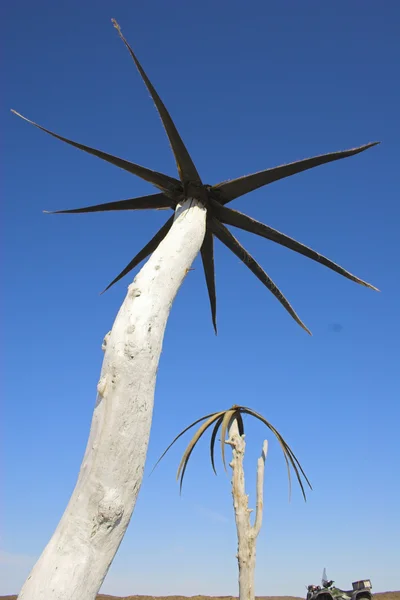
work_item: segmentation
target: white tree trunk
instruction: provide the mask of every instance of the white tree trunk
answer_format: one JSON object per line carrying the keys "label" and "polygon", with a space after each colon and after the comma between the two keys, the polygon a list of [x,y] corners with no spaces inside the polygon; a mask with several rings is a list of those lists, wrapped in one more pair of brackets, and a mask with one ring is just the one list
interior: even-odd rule
{"label": "white tree trunk", "polygon": [[88,443],[74,491],[58,526],[19,594],[19,600],[94,600],[128,526],[142,480],[151,425],[155,382],[166,322],[175,296],[201,246],[205,232],[206,210],[197,201],[187,200],[182,206],[178,206],[172,228],[131,284],[111,330],[105,337],[103,345],[105,353]]}
{"label": "white tree trunk", "polygon": [[254,578],[256,559],[256,540],[261,528],[263,511],[263,490],[265,461],[268,448],[268,441],[264,441],[261,455],[257,464],[256,514],[253,527],[250,521],[250,514],[252,510],[248,508],[248,496],[245,491],[244,468],[243,464],[245,449],[244,435],[240,437],[237,420],[233,419],[229,427],[229,438],[227,442],[232,448],[233,456],[230,466],[232,467],[232,492],[238,540],[238,551],[237,555],[239,571],[239,600],[255,600]]}

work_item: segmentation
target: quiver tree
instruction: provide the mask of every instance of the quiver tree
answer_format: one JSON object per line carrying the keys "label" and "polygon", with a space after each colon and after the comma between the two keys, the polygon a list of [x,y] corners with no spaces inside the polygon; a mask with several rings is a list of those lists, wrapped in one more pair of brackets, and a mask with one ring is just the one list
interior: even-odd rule
{"label": "quiver tree", "polygon": [[54,211],[60,213],[75,213],[153,209],[171,209],[173,214],[153,237],[134,257],[106,289],[137,267],[144,259],[149,259],[131,284],[111,330],[104,339],[103,348],[105,352],[89,439],[76,486],[61,521],[22,589],[19,598],[31,600],[90,600],[95,598],[128,525],[141,484],[150,430],[156,375],[166,322],[175,296],[196,255],[200,252],[209,296],[213,324],[216,332],[216,296],[214,266],[214,238],[218,239],[233,252],[272,293],[295,320],[309,332],[283,294],[259,264],[230,232],[228,225],[251,232],[291,249],[366,287],[375,288],[322,255],[278,231],[228,207],[231,201],[270,183],[320,165],[358,154],[377,144],[373,142],[351,149],[313,157],[213,185],[204,184],[168,112],[114,19],[114,25],[131,56],[158,110],[176,161],[179,178],[166,175],[61,136],[14,112],[21,118],[61,141],[110,163],[154,185],[158,192],[150,195],[80,208]]}
{"label": "quiver tree", "polygon": [[216,475],[214,452],[216,438],[220,430],[220,439],[222,460],[226,471],[225,450],[225,444],[231,445],[232,451],[232,459],[230,463],[232,470],[232,493],[238,542],[239,600],[254,600],[255,596],[254,585],[254,579],[256,559],[256,542],[262,526],[263,510],[263,491],[265,462],[269,443],[264,439],[261,455],[257,463],[256,496],[256,507],[254,523],[251,524],[250,515],[252,511],[248,506],[248,496],[245,489],[244,456],[246,448],[243,415],[249,415],[260,421],[274,434],[280,445],[286,462],[290,493],[291,489],[291,468],[293,470],[305,500],[306,498],[304,483],[311,489],[311,485],[300,463],[292,450],[276,428],[260,414],[253,410],[243,406],[233,405],[231,408],[201,417],[192,423],[177,435],[158,460],[155,466],[159,463],[169,450],[188,430],[202,422],[186,448],[179,465],[177,475],[181,491],[185,473],[189,460],[196,445],[207,430],[212,429],[210,440],[210,455],[212,467]]}

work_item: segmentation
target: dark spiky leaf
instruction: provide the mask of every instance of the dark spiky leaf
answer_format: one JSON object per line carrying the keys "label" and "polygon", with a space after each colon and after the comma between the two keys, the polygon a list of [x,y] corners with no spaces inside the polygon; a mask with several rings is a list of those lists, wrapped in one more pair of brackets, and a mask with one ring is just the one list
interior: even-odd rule
{"label": "dark spiky leaf", "polygon": [[[288,480],[289,486],[289,501],[291,496],[291,486],[292,488],[291,479],[290,461],[289,459],[287,449],[287,445],[279,433],[269,422],[265,422],[268,428],[273,432],[277,439],[279,444],[280,444],[286,465],[287,469]],[[256,413],[252,414],[254,412],[249,409],[245,409],[243,406],[242,409],[245,414],[249,414],[256,417]],[[304,490],[301,482],[301,488],[304,497]]]}
{"label": "dark spiky leaf", "polygon": [[373,142],[359,147],[343,151],[339,151],[317,156],[272,168],[258,172],[232,180],[219,183],[211,188],[221,194],[221,203],[225,204],[239,197],[266,185],[276,181],[327,163],[353,156],[366,150],[380,143],[381,142]]}
{"label": "dark spiky leaf", "polygon": [[170,217],[170,218],[155,235],[140,251],[121,272],[105,289],[102,293],[103,293],[109,289],[118,281],[122,278],[132,270],[146,258],[152,253],[153,253],[160,243],[164,238],[168,232],[172,225],[174,220],[174,215]]}
{"label": "dark spiky leaf", "polygon": [[206,282],[210,303],[213,324],[216,335],[217,334],[216,313],[216,297],[215,278],[214,255],[214,248],[213,235],[210,229],[207,227],[201,250],[201,255],[205,276]]}
{"label": "dark spiky leaf", "polygon": [[[240,244],[222,223],[236,226],[276,242],[302,254],[363,285],[376,289],[343,269],[328,259],[281,233],[246,216],[223,207],[223,205],[240,196],[267,184],[317,166],[357,154],[377,144],[376,142],[348,150],[326,154],[265,170],[230,181],[225,181],[213,186],[203,185],[196,168],[168,112],[128,42],[123,35],[117,22],[113,19],[113,24],[132,58],[157,108],[171,145],[177,163],[180,180],[168,176],[63,137],[33,122],[14,111],[17,116],[52,136],[62,141],[140,177],[157,187],[165,193],[149,196],[74,209],[54,211],[58,213],[79,213],[117,210],[127,210],[176,208],[177,204],[184,202],[190,198],[202,203],[207,209],[207,222],[206,233],[201,253],[210,303],[213,325],[216,333],[216,299],[213,244],[213,233],[232,251],[236,254],[276,297],[296,321],[309,333],[286,299],[256,261]],[[163,238],[171,225],[171,219],[138,254],[111,284],[106,289],[118,281],[151,253]]]}
{"label": "dark spiky leaf", "polygon": [[210,416],[199,428],[188,445],[184,453],[178,468],[177,475],[177,479],[181,478],[180,479],[180,490],[182,490],[183,481],[188,462],[191,455],[195,446],[204,433],[210,425],[216,421],[223,414],[223,410],[222,412],[216,413]]}
{"label": "dark spiky leaf", "polygon": [[218,431],[223,419],[223,414],[216,422],[214,426],[210,440],[210,453],[211,463],[214,473],[217,474],[215,466],[214,454],[215,442]]}
{"label": "dark spiky leaf", "polygon": [[357,283],[374,290],[379,291],[376,287],[362,280],[329,259],[308,247],[280,232],[240,212],[221,205],[217,202],[213,202],[213,206],[216,216],[224,223],[255,234],[270,240],[288,248],[329,268],[339,274]]}
{"label": "dark spiky leaf", "polygon": [[197,424],[213,416],[218,413],[211,413],[194,421],[177,435],[162,454],[155,464],[151,472],[152,473],[157,466],[170,449],[180,437],[182,437],[186,432]]}
{"label": "dark spiky leaf", "polygon": [[265,419],[261,414],[251,409],[244,407],[240,407],[240,411],[243,413],[248,414],[256,418],[266,425],[274,434],[278,440],[281,446],[288,467],[289,485],[291,481],[290,472],[290,465],[294,471],[302,492],[304,499],[306,499],[305,491],[301,477],[302,474],[311,490],[312,486],[293,451],[286,442],[281,435],[272,424]]}
{"label": "dark spiky leaf", "polygon": [[173,151],[181,181],[186,183],[190,181],[196,183],[201,183],[201,179],[191,158],[181,138],[171,117],[166,108],[142,67],[131,47],[123,35],[119,26],[115,19],[111,20],[118,33],[128,50],[150,94],[159,113]]}
{"label": "dark spiky leaf", "polygon": [[244,435],[244,424],[242,416],[240,412],[240,410],[238,410],[235,415],[236,421],[237,419],[239,435],[242,436]]}
{"label": "dark spiky leaf", "polygon": [[141,197],[122,200],[84,207],[80,208],[54,211],[43,211],[48,214],[73,214],[94,212],[111,211],[136,210],[152,209],[161,210],[170,208],[174,210],[175,204],[173,200],[169,198],[163,193],[158,193]]}
{"label": "dark spiky leaf", "polygon": [[272,293],[293,318],[305,331],[311,335],[309,330],[301,320],[288,301],[272,280],[257,262],[244,248],[239,242],[224,225],[214,218],[211,221],[211,227],[214,235],[232,251]]}
{"label": "dark spiky leaf", "polygon": [[173,192],[181,188],[179,181],[166,175],[154,171],[104,152],[76,142],[59,135],[47,129],[28,119],[12,109],[12,112],[27,122],[33,125],[39,129],[60,140],[72,146],[99,158],[135,175],[163,190],[169,191]]}
{"label": "dark spiky leaf", "polygon": [[287,451],[288,453],[291,457],[293,463],[296,463],[297,466],[302,475],[311,489],[312,489],[311,485],[299,461],[293,452],[291,448],[287,445]]}
{"label": "dark spiky leaf", "polygon": [[221,440],[220,438],[221,446],[221,452],[223,464],[225,471],[228,469],[226,469],[225,450],[225,445],[226,435],[228,428],[234,417],[237,409],[233,408],[225,412],[221,425]]}

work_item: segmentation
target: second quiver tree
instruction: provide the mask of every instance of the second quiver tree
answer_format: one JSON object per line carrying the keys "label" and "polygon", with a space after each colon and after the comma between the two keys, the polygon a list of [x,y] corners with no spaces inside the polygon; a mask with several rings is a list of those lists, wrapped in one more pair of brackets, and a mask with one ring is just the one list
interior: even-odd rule
{"label": "second quiver tree", "polygon": [[201,424],[187,446],[179,465],[177,473],[181,490],[186,469],[194,448],[206,431],[212,430],[210,440],[210,456],[212,468],[216,474],[214,454],[215,442],[220,431],[220,439],[222,460],[226,471],[225,450],[226,444],[230,445],[232,450],[232,459],[230,463],[232,470],[232,493],[238,544],[238,550],[237,554],[239,577],[239,600],[255,600],[254,580],[256,561],[256,542],[261,529],[263,514],[263,493],[265,461],[267,456],[268,444],[266,439],[263,444],[261,455],[257,463],[256,496],[256,509],[253,525],[249,517],[252,511],[248,506],[248,498],[245,487],[244,456],[246,448],[243,416],[250,416],[262,422],[273,434],[279,442],[286,463],[289,483],[289,492],[291,492],[291,470],[293,470],[305,500],[306,499],[305,484],[311,489],[311,485],[299,461],[290,447],[276,428],[259,413],[245,406],[233,405],[230,409],[206,415],[193,422],[177,435],[160,457],[156,464],[154,469],[170,449],[186,432],[195,426]]}

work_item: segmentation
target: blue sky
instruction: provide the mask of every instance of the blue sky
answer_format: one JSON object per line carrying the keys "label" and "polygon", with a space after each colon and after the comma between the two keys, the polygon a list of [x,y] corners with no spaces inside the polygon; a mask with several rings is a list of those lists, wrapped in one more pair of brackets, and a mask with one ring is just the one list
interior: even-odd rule
{"label": "blue sky", "polygon": [[[256,586],[257,595],[304,594],[306,583],[317,582],[323,569],[344,588],[357,578],[371,577],[375,591],[399,589],[398,560],[399,518],[399,294],[398,107],[400,103],[398,26],[400,11],[398,1],[228,1],[70,2],[22,1],[1,7],[6,90],[3,98],[2,261],[4,293],[2,303],[2,533],[0,559],[0,595],[17,591],[57,525],[73,488],[87,440],[102,357],[101,342],[112,323],[130,281],[128,277],[103,296],[98,294],[166,219],[165,214],[47,216],[41,212],[152,193],[151,185],[34,130],[9,112],[10,107],[63,135],[175,176],[174,161],[156,111],[109,19],[117,18],[177,124],[204,180],[211,183],[302,158],[378,140],[384,143],[363,154],[283,180],[240,199],[231,205],[315,248],[382,290],[378,295],[268,241],[241,234],[240,239],[278,283],[314,335],[309,338],[255,278],[223,247],[216,245],[219,336],[214,337],[202,270],[198,260],[176,299],[167,328],[159,372],[146,474],[130,526],[102,589],[109,594],[237,594],[236,545],[229,480],[220,466],[218,478],[211,472],[206,441],[193,455],[181,498],[174,476],[185,442],[173,450],[149,478],[151,467],[176,432],[203,414],[241,402],[263,413],[285,436],[301,460],[315,488],[305,505],[297,489],[289,505],[284,461],[272,437],[266,469],[264,525],[259,538]],[[247,420],[247,482],[251,504],[254,500],[255,464],[264,435],[262,427]]]}

